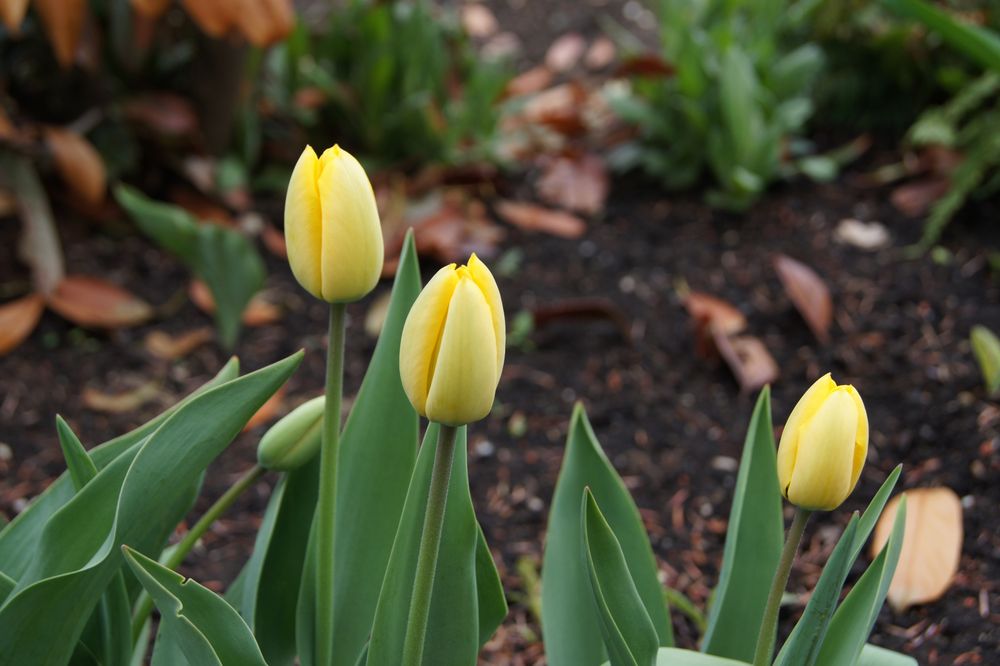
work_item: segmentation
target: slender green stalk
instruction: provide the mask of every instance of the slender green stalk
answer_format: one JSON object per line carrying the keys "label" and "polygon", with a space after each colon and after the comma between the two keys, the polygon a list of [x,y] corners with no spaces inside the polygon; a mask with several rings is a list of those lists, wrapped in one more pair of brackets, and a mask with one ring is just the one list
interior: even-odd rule
{"label": "slender green stalk", "polygon": [[757,643],[753,666],[766,666],[771,663],[775,642],[780,603],[787,584],[791,568],[807,523],[812,512],[808,510],[796,507],[792,523],[788,530],[787,537],[769,594]]}
{"label": "slender green stalk", "polygon": [[[180,565],[198,541],[215,521],[226,512],[239,496],[256,482],[267,470],[257,464],[246,472],[215,502],[172,550],[162,564],[173,571]],[[152,610],[153,602],[149,595],[143,592],[137,602],[132,622],[132,630],[133,642],[137,639]]]}
{"label": "slender green stalk", "polygon": [[455,449],[456,427],[441,425],[431,478],[419,551],[415,579],[403,649],[403,666],[421,666],[426,632],[443,525],[443,521]]}
{"label": "slender green stalk", "polygon": [[320,460],[320,474],[316,521],[317,537],[317,569],[316,648],[317,666],[333,666],[334,581],[335,525],[341,406],[342,401],[345,328],[345,304],[333,303],[330,308],[328,353],[327,357],[325,402]]}

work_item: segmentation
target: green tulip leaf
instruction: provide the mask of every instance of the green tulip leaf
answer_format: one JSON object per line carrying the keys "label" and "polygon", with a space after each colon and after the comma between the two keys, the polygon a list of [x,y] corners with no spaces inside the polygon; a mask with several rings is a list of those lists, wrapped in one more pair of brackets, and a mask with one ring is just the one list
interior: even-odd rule
{"label": "green tulip leaf", "polygon": [[917,660],[909,656],[870,644],[866,644],[862,649],[860,656],[857,662],[856,666],[918,666]]}
{"label": "green tulip leaf", "polygon": [[590,586],[599,617],[603,638],[612,666],[651,666],[656,662],[659,640],[656,630],[631,577],[626,560],[619,543],[588,488],[584,490],[581,511],[582,546],[589,571]]}
{"label": "green tulip leaf", "polygon": [[128,211],[141,231],[183,261],[193,273],[205,282],[213,296],[216,308],[215,317],[221,343],[227,350],[234,347],[240,331],[242,313],[251,298],[263,285],[265,274],[264,263],[254,245],[239,231],[208,223],[201,223],[185,210],[177,206],[154,201],[133,188],[119,184],[114,191],[118,203]]}
{"label": "green tulip leaf", "polygon": [[947,11],[923,0],[883,0],[884,4],[897,13],[919,21],[929,28],[937,32],[948,45],[975,60],[980,64],[994,71],[1000,71],[1000,36],[983,27],[959,20]]}
{"label": "green tulip leaf", "polygon": [[[488,576],[485,588],[478,580],[484,563],[477,553],[480,538],[469,489],[466,442],[466,428],[457,431],[452,473],[449,483],[436,575],[434,580],[423,662],[437,666],[464,666],[475,663],[484,629],[483,607],[489,608],[491,620],[503,599],[480,603],[483,593],[500,592],[495,586],[495,571]],[[379,597],[368,651],[367,666],[395,666],[400,663],[408,617],[433,461],[438,443],[439,425],[430,424],[419,452]]]}
{"label": "green tulip leaf", "polygon": [[177,645],[188,663],[200,666],[267,666],[250,629],[237,612],[224,599],[197,583],[178,574],[136,551],[124,546],[125,560],[152,598],[160,612],[161,622],[171,635],[166,640]]}
{"label": "green tulip leaf", "polygon": [[564,458],[552,501],[542,569],[542,628],[548,662],[552,666],[597,666],[608,657],[602,638],[600,619],[593,602],[586,562],[580,551],[581,538],[580,499],[585,487],[589,487],[621,546],[629,572],[658,635],[660,646],[672,646],[673,638],[670,619],[657,573],[656,561],[637,508],[628,491],[601,448],[581,406],[577,404],[571,421]]}
{"label": "green tulip leaf", "polygon": [[979,365],[988,393],[995,394],[1000,390],[1000,341],[995,334],[984,326],[975,326],[972,330],[970,339],[974,355]]}
{"label": "green tulip leaf", "polygon": [[[68,473],[62,475],[55,481],[23,511],[0,532],[0,573],[12,579],[20,579],[33,562],[40,536],[50,518],[75,495],[75,491]],[[89,454],[97,468],[101,470],[123,453],[145,439],[173,414],[200,394],[226,383],[237,377],[239,373],[239,361],[234,356],[215,377],[183,400],[138,428],[92,449]]]}
{"label": "green tulip leaf", "polygon": [[91,459],[82,443],[66,422],[61,416],[56,416],[56,423],[58,438],[74,488],[79,490],[98,474],[98,469]]}
{"label": "green tulip leaf", "polygon": [[[656,656],[656,666],[749,666],[746,662],[738,661],[694,651],[668,647],[661,647]],[[611,662],[607,662],[601,666],[612,666]]]}
{"label": "green tulip leaf", "polygon": [[[775,666],[790,664],[805,666],[814,663],[817,656],[817,650],[823,639],[847,576],[882,512],[900,475],[902,467],[898,465],[889,475],[859,520],[852,519],[848,527],[842,535],[823,571],[803,614],[776,659]],[[857,522],[857,529],[851,529],[851,524]]]}
{"label": "green tulip leaf", "polygon": [[481,526],[477,522],[478,534],[475,558],[479,635],[478,643],[481,648],[493,635],[508,613],[508,608],[501,579]]}
{"label": "green tulip leaf", "polygon": [[189,497],[191,483],[236,436],[248,420],[287,379],[301,361],[301,352],[280,362],[200,394],[167,418],[141,445],[127,449],[51,516],[38,541],[32,562],[0,609],[0,653],[11,663],[39,666],[60,666],[68,661],[91,613],[123,562],[118,548],[127,542],[140,552],[158,552],[162,547],[162,534],[176,504]]}
{"label": "green tulip leaf", "polygon": [[744,446],[730,513],[721,569],[709,611],[708,624],[701,647],[704,653],[752,662],[771,582],[771,575],[760,574],[777,570],[783,543],[782,501],[777,473],[776,451],[771,420],[770,391],[766,387],[760,394],[753,413]]}
{"label": "green tulip leaf", "polygon": [[905,495],[900,502],[890,535],[886,544],[838,608],[831,621],[821,646],[816,662],[817,666],[836,666],[855,663],[862,651],[871,632],[884,601],[899,558],[905,525],[906,501]]}

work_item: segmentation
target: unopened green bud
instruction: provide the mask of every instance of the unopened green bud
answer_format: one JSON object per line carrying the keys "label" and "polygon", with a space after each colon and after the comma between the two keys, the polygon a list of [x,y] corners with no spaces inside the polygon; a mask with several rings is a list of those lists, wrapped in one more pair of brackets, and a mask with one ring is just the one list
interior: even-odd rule
{"label": "unopened green bud", "polygon": [[280,471],[287,471],[295,469],[307,463],[320,450],[325,397],[321,395],[300,405],[273,425],[261,438],[258,448],[258,463],[264,468]]}

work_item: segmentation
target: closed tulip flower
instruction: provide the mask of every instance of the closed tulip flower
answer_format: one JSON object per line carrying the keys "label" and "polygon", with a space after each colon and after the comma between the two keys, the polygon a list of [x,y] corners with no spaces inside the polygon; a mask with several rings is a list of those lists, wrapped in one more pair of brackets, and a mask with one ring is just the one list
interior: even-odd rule
{"label": "closed tulip flower", "polygon": [[867,455],[869,427],[865,408],[858,392],[850,385],[839,385],[827,374],[815,382],[806,392],[793,409],[782,433],[777,455],[778,475],[782,493],[792,503],[802,508],[812,510],[832,510],[841,504],[853,490],[858,480]]}
{"label": "closed tulip flower", "polygon": [[295,277],[304,288],[318,298],[331,303],[342,303],[357,300],[373,290],[381,274],[384,250],[380,222],[372,186],[362,166],[351,154],[335,145],[318,157],[313,149],[307,145],[293,170],[286,195],[285,212],[285,231],[288,259]]}
{"label": "closed tulip flower", "polygon": [[492,407],[505,355],[505,320],[499,291],[490,270],[473,254],[467,265],[458,267],[454,264],[442,268],[430,281],[419,295],[409,313],[402,332],[400,362],[402,384],[415,409],[430,420],[447,425],[463,425],[486,417]]}

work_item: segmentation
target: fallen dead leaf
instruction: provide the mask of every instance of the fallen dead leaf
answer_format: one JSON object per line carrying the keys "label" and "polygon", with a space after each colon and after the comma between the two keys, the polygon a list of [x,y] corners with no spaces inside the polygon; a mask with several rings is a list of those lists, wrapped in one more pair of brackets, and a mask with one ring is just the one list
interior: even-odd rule
{"label": "fallen dead leaf", "polygon": [[776,380],[779,373],[778,365],[761,340],[755,336],[745,335],[730,335],[713,325],[711,329],[715,346],[733,373],[743,393],[753,393]]}
{"label": "fallen dead leaf", "polygon": [[482,47],[480,51],[481,55],[484,59],[491,60],[512,59],[519,55],[522,49],[522,44],[520,38],[515,34],[511,32],[501,32],[490,38]]}
{"label": "fallen dead leaf", "polygon": [[170,201],[184,209],[200,221],[215,224],[219,226],[232,228],[236,226],[236,222],[230,212],[223,206],[194,190],[182,187],[175,187],[170,191],[169,196]]}
{"label": "fallen dead leaf", "polygon": [[180,0],[183,6],[196,25],[209,36],[218,38],[222,36],[233,26],[241,9],[239,0]]}
{"label": "fallen dead leaf", "polygon": [[927,213],[931,206],[948,192],[951,186],[950,177],[933,176],[902,185],[894,189],[889,199],[897,210],[910,217],[920,217]]}
{"label": "fallen dead leaf", "polygon": [[825,345],[829,342],[829,329],[833,319],[833,306],[830,292],[826,284],[813,269],[800,262],[780,253],[773,259],[773,265],[786,293],[818,340]]}
{"label": "fallen dead leaf", "polygon": [[64,278],[65,273],[62,249],[49,201],[33,164],[25,158],[18,157],[9,161],[10,170],[5,175],[12,183],[11,187],[16,194],[24,229],[18,249],[21,259],[31,267],[34,289],[44,296],[50,294]]}
{"label": "fallen dead leaf", "polygon": [[156,18],[163,14],[169,6],[172,0],[130,0],[132,7],[139,13],[150,18]]}
{"label": "fallen dead leaf", "polygon": [[27,9],[28,0],[0,0],[0,20],[2,20],[8,31],[15,35],[19,33],[22,22]]}
{"label": "fallen dead leaf", "polygon": [[598,70],[603,69],[612,63],[617,55],[617,51],[614,42],[606,36],[599,36],[590,46],[585,57],[585,63],[587,67],[593,70]]}
{"label": "fallen dead leaf", "polygon": [[583,112],[590,96],[590,91],[581,83],[573,81],[555,86],[537,94],[525,104],[522,114],[525,121],[547,127],[566,136],[577,136],[586,132],[587,126]]}
{"label": "fallen dead leaf", "polygon": [[528,203],[501,200],[496,205],[497,214],[504,220],[517,227],[525,230],[542,232],[564,238],[580,238],[586,231],[586,223],[575,215],[562,211],[551,209]]}
{"label": "fallen dead leaf", "polygon": [[[958,568],[961,555],[963,537],[962,508],[960,498],[950,489],[945,487],[910,489],[903,494],[907,497],[905,531],[899,561],[888,591],[888,602],[899,613],[912,606],[937,600],[946,592]],[[886,506],[875,528],[871,549],[873,559],[888,541],[901,496],[895,496]]]}
{"label": "fallen dead leaf", "polygon": [[386,291],[371,302],[366,313],[364,321],[364,330],[371,337],[376,338],[380,335],[386,318],[388,314],[392,294],[391,291]]}
{"label": "fallen dead leaf", "polygon": [[581,34],[573,32],[562,35],[553,42],[547,51],[545,57],[545,63],[548,68],[557,73],[568,71],[576,66],[586,50],[587,44],[585,39]]}
{"label": "fallen dead leaf", "polygon": [[[241,318],[244,325],[251,327],[259,327],[274,324],[282,319],[282,311],[279,306],[267,300],[262,293],[257,293],[251,299],[244,310]],[[200,280],[192,280],[189,289],[189,296],[192,302],[201,310],[207,314],[214,314],[216,305],[212,293],[206,284]]]}
{"label": "fallen dead leaf", "polygon": [[193,136],[199,128],[198,117],[191,102],[180,96],[172,93],[160,92],[146,94],[131,98],[124,104],[124,111],[127,118],[158,136],[167,139],[176,139]]}
{"label": "fallen dead leaf", "polygon": [[684,298],[684,305],[693,320],[696,340],[696,350],[699,356],[706,358],[714,355],[716,348],[714,339],[716,332],[731,335],[743,331],[747,325],[747,321],[744,315],[734,306],[722,299],[702,292],[690,292]]}
{"label": "fallen dead leaf", "polygon": [[542,91],[550,84],[554,76],[553,72],[543,65],[539,65],[520,74],[509,81],[506,87],[505,95],[509,97],[514,97],[532,94]]}
{"label": "fallen dead leaf", "polygon": [[888,246],[890,239],[889,234],[885,226],[878,222],[864,222],[851,218],[845,218],[839,222],[834,232],[834,236],[837,241],[865,250],[876,250]]}
{"label": "fallen dead leaf", "polygon": [[0,305],[0,356],[9,352],[21,344],[32,332],[38,324],[44,309],[44,298],[37,294],[30,294],[21,298]]}
{"label": "fallen dead leaf", "polygon": [[608,298],[579,298],[577,299],[567,299],[538,306],[531,311],[534,328],[539,329],[552,322],[563,320],[607,320],[614,323],[624,341],[630,344],[632,340],[631,326],[628,318],[618,305]]}
{"label": "fallen dead leaf", "polygon": [[72,191],[90,205],[98,205],[104,200],[107,187],[107,176],[103,158],[89,141],[73,130],[50,126],[44,129],[45,140],[51,151],[56,169],[62,178]]}
{"label": "fallen dead leaf", "polygon": [[461,5],[460,15],[462,26],[469,35],[478,39],[485,39],[495,34],[500,27],[494,14],[486,5],[479,3],[471,3]]}
{"label": "fallen dead leaf", "polygon": [[246,432],[255,428],[266,424],[276,419],[283,406],[287,385],[282,385],[258,410],[249,420],[245,425],[242,431]]}
{"label": "fallen dead leaf", "polygon": [[289,0],[236,0],[237,7],[234,20],[241,33],[253,45],[261,48],[265,48],[281,41],[293,30],[295,21],[294,12]]}
{"label": "fallen dead leaf", "polygon": [[79,44],[87,14],[87,0],[34,0],[33,5],[40,18],[51,45],[57,61],[61,67],[68,68],[73,64]]}
{"label": "fallen dead leaf", "polygon": [[266,249],[275,256],[282,259],[287,259],[287,247],[284,234],[271,224],[265,223],[262,228],[261,234],[261,238]]}
{"label": "fallen dead leaf", "polygon": [[133,389],[118,393],[107,393],[89,386],[84,388],[81,397],[84,406],[91,410],[106,413],[118,414],[132,412],[159,396],[160,392],[159,381],[151,380]]}
{"label": "fallen dead leaf", "polygon": [[126,290],[103,279],[80,275],[67,275],[47,299],[48,306],[58,314],[78,326],[89,328],[117,329],[140,325],[153,317],[153,308],[147,303]]}
{"label": "fallen dead leaf", "polygon": [[603,159],[597,155],[587,154],[577,157],[561,157],[550,160],[536,183],[537,192],[546,200],[570,210],[590,215],[594,215],[603,211],[609,188],[609,176]]}
{"label": "fallen dead leaf", "polygon": [[175,335],[171,335],[162,331],[153,331],[146,336],[145,347],[150,354],[159,359],[172,361],[183,358],[199,347],[211,341],[215,335],[211,327],[203,327]]}
{"label": "fallen dead leaf", "polygon": [[673,76],[677,69],[658,54],[654,53],[645,53],[626,58],[617,70],[615,75],[625,78],[635,76],[651,78],[663,78]]}

